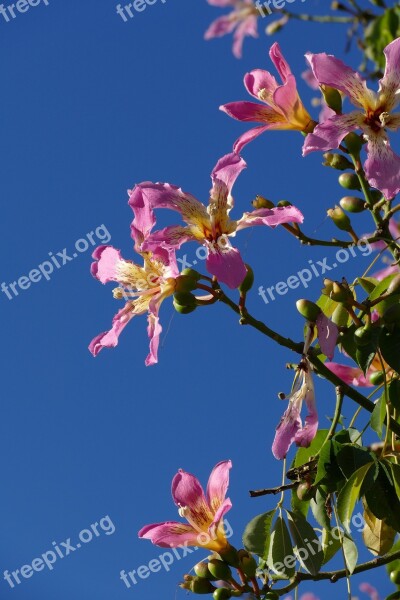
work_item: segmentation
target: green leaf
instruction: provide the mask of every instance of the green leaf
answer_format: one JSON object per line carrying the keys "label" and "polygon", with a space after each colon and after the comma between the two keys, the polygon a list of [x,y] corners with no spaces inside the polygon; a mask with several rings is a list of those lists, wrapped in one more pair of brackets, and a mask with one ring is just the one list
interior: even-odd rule
{"label": "green leaf", "polygon": [[350,522],[356,503],[359,499],[362,487],[365,479],[367,475],[374,463],[370,463],[363,466],[354,473],[347,481],[345,485],[338,495],[337,506],[338,515],[346,530],[350,533]]}
{"label": "green leaf", "polygon": [[388,364],[391,368],[395,370],[400,375],[400,328],[396,326],[392,332],[383,327],[380,337],[379,342],[380,347],[383,358]]}
{"label": "green leaf", "polygon": [[367,294],[371,294],[379,283],[380,282],[376,279],[371,277],[367,277],[361,278],[361,277],[357,279],[357,281],[362,287]]}
{"label": "green leaf", "polygon": [[347,569],[351,575],[352,575],[357,564],[358,556],[358,552],[357,547],[349,534],[345,533],[343,535],[343,550]]}
{"label": "green leaf", "polygon": [[339,337],[339,341],[343,349],[349,357],[350,356],[356,362],[356,354],[357,348],[354,337],[354,333],[357,328],[355,325],[352,325],[344,334]]}
{"label": "green leaf", "polygon": [[270,545],[271,531],[272,522],[276,512],[276,509],[269,512],[261,514],[252,519],[247,525],[244,531],[243,538],[243,543],[246,550],[255,554],[265,560],[267,559]]}
{"label": "green leaf", "polygon": [[383,520],[394,529],[399,532],[400,530],[400,504],[399,499],[390,476],[388,476],[387,471],[388,467],[382,462],[379,466],[378,474],[374,481],[374,485],[365,491],[365,500],[368,507],[373,514],[379,519]]}
{"label": "green leaf", "polygon": [[374,459],[372,454],[365,448],[355,446],[351,444],[344,444],[338,453],[336,458],[339,466],[347,480],[360,468],[365,465],[371,463]]}
{"label": "green leaf", "polygon": [[[369,300],[374,300],[378,299],[381,295],[385,294],[391,282],[397,274],[391,274],[383,279],[369,296]],[[394,304],[398,303],[399,299],[399,294],[394,294],[388,298],[383,300],[374,306],[374,310],[377,311],[381,317],[387,309]]]}
{"label": "green leaf", "polygon": [[318,523],[322,527],[328,530],[331,528],[330,520],[327,513],[326,504],[326,497],[318,487],[317,489],[315,498],[311,500],[310,505],[312,512],[314,517]]}
{"label": "green leaf", "polygon": [[296,560],[293,554],[292,544],[287,526],[283,518],[279,516],[276,521],[272,532],[271,537],[267,562],[270,569],[278,575],[289,579],[294,575]]}
{"label": "green leaf", "polygon": [[362,370],[365,375],[369,368],[376,354],[378,347],[379,336],[381,329],[376,327],[372,327],[369,331],[371,337],[370,342],[366,345],[357,347],[356,352],[356,361],[359,366]]}
{"label": "green leaf", "polygon": [[370,423],[372,429],[377,433],[380,438],[382,437],[383,427],[384,422],[386,414],[386,409],[385,394],[383,394],[376,403],[373,411],[371,416]]}
{"label": "green leaf", "polygon": [[400,497],[400,466],[394,463],[390,463],[390,465],[391,473],[396,492],[398,497]]}
{"label": "green leaf", "polygon": [[303,465],[307,463],[313,456],[317,455],[329,432],[329,430],[325,429],[323,430],[319,430],[308,448],[300,447],[297,451],[294,462],[294,467],[298,467]]}
{"label": "green leaf", "polygon": [[294,550],[302,567],[314,576],[318,573],[322,564],[324,556],[320,542],[313,528],[302,515],[287,511],[289,528],[295,545]]}
{"label": "green leaf", "polygon": [[327,296],[323,294],[322,294],[316,303],[321,309],[325,315],[329,318],[333,315],[333,313],[338,305],[338,303]]}
{"label": "green leaf", "polygon": [[391,381],[389,385],[389,400],[393,408],[400,412],[400,381],[396,379],[392,381]]}
{"label": "green leaf", "polygon": [[331,530],[323,529],[322,538],[321,543],[322,541],[322,548],[324,553],[324,557],[323,564],[324,565],[330,561],[341,548],[340,538],[338,540],[338,535]]}

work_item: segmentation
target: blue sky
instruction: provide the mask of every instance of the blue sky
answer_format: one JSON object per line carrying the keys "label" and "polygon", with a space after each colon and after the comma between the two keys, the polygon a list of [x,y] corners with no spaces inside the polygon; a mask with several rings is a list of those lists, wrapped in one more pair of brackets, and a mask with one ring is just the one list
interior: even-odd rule
{"label": "blue sky", "polygon": [[[235,546],[240,544],[240,532],[250,518],[273,507],[273,499],[249,500],[248,489],[279,484],[282,466],[270,456],[274,429],[284,408],[276,393],[290,390],[292,374],[284,369],[295,357],[252,330],[239,326],[235,315],[223,306],[214,306],[185,317],[175,314],[169,302],[162,307],[164,330],[158,365],[147,369],[143,363],[148,350],[145,319],[138,319],[126,329],[117,348],[93,358],[86,349],[93,336],[108,328],[117,306],[109,287],[100,286],[89,274],[92,243],[110,242],[133,259],[126,190],[142,180],[168,181],[207,201],[212,167],[245,128],[217,110],[220,103],[247,98],[242,83],[243,74],[254,67],[269,68],[268,49],[272,39],[247,40],[241,62],[232,57],[230,37],[205,43],[202,36],[210,21],[221,13],[204,1],[160,0],[126,23],[117,14],[113,0],[74,2],[49,0],[8,22],[0,16],[2,71],[1,151],[2,157],[0,237],[3,251],[0,281],[10,284],[55,257],[61,266],[47,276],[10,299],[0,293],[3,361],[0,442],[1,470],[0,573],[18,569],[56,547],[66,550],[66,540],[76,547],[79,532],[99,523],[92,541],[12,587],[0,576],[0,596],[6,600],[103,600],[184,598],[176,584],[200,557],[201,550],[128,589],[118,577],[121,570],[131,571],[159,556],[161,550],[137,538],[137,531],[147,523],[177,518],[170,494],[170,482],[178,467],[196,473],[205,483],[212,466],[226,457],[233,460],[230,494],[234,507],[229,516]],[[335,173],[322,168],[319,154],[301,159],[301,135],[294,133],[271,133],[251,144],[243,154],[249,166],[235,186],[236,216],[249,209],[255,194],[292,201],[306,214],[305,231],[322,237],[334,234],[324,215],[342,196]],[[333,264],[335,251],[303,248],[284,232],[260,229],[243,231],[235,241],[256,273],[256,287],[249,301],[250,311],[285,334],[300,340],[303,324],[295,309],[296,290],[266,305],[257,293],[258,286],[270,287],[325,257]],[[342,53],[343,29],[294,23],[278,38],[295,74],[303,72],[305,51]],[[333,391],[318,380],[318,400],[322,426],[333,409]],[[336,277],[351,277],[368,266],[368,258],[360,254],[338,269]],[[344,596],[344,582],[312,588],[325,599]],[[316,299],[322,280],[314,279],[300,295]],[[367,576],[385,593],[392,589],[380,574]],[[299,78],[299,89],[308,102],[313,94]],[[316,10],[325,3],[308,0],[307,10]],[[193,258],[197,247],[189,245],[181,253]],[[351,416],[356,408],[346,400],[346,415]],[[357,67],[359,57],[350,53],[348,59]],[[360,231],[371,226],[361,220]]]}

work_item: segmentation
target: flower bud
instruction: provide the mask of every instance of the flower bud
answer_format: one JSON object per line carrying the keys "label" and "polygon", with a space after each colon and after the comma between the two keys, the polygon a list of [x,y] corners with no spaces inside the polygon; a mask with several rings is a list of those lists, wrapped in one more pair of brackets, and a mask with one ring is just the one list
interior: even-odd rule
{"label": "flower bud", "polygon": [[236,567],[239,565],[238,552],[233,546],[229,545],[227,545],[229,546],[225,549],[218,552],[222,559],[230,565],[234,567]]}
{"label": "flower bud", "polygon": [[359,213],[365,210],[366,205],[365,201],[360,198],[347,196],[340,199],[340,204],[341,208],[351,213]]}
{"label": "flower bud", "polygon": [[400,274],[394,277],[389,285],[387,290],[387,294],[391,295],[394,294],[399,294],[400,292]]}
{"label": "flower bud", "polygon": [[219,588],[214,591],[213,595],[213,599],[216,600],[229,600],[232,596],[232,591],[226,588]]}
{"label": "flower bud", "polygon": [[323,165],[339,170],[354,169],[353,164],[344,156],[340,154],[327,152],[327,153],[323,154],[325,161]]}
{"label": "flower bud", "polygon": [[350,133],[345,136],[344,140],[347,148],[352,154],[359,155],[363,145],[363,141],[362,137],[358,135],[353,132]]}
{"label": "flower bud", "polygon": [[328,279],[324,279],[324,286],[325,286],[322,290],[322,294],[326,295],[336,302],[343,303],[353,303],[354,297],[347,283],[348,282],[341,283]]}
{"label": "flower bud", "polygon": [[260,195],[257,195],[255,199],[255,200],[252,201],[252,204],[255,209],[270,209],[275,207],[274,203]]}
{"label": "flower bud", "polygon": [[247,271],[247,273],[244,279],[238,288],[241,293],[247,293],[252,287],[254,283],[254,273],[250,265],[246,264],[245,264]]}
{"label": "flower bud", "polygon": [[203,578],[195,577],[188,575],[184,576],[185,581],[180,584],[180,588],[188,590],[196,594],[209,594],[213,592],[216,588],[211,583],[209,580]]}
{"label": "flower bud", "polygon": [[338,229],[348,232],[352,231],[351,222],[349,218],[344,212],[341,207],[335,205],[335,208],[327,211],[328,216],[330,217]]}
{"label": "flower bud", "polygon": [[283,29],[283,28],[286,24],[287,23],[289,18],[286,15],[280,19],[273,22],[266,27],[265,31],[267,35],[273,35]]}
{"label": "flower bud", "polygon": [[188,314],[192,312],[196,309],[197,305],[195,296],[188,292],[177,292],[174,294],[173,305],[176,311],[181,314]]}
{"label": "flower bud", "polygon": [[304,482],[299,484],[296,490],[296,492],[297,496],[300,501],[308,501],[315,497],[316,489],[311,486],[308,483]]}
{"label": "flower bud", "polygon": [[341,95],[338,90],[332,87],[325,85],[321,85],[321,90],[325,100],[327,106],[333,110],[339,115],[342,111],[342,99]]}
{"label": "flower bud", "polygon": [[293,204],[286,200],[282,200],[277,203],[278,208],[279,207],[286,207],[293,206],[291,205]]}
{"label": "flower bud", "polygon": [[254,578],[256,573],[257,567],[257,563],[253,556],[248,552],[243,549],[238,551],[239,560],[240,568],[248,578]]}
{"label": "flower bud", "polygon": [[362,326],[357,329],[354,333],[354,340],[357,347],[363,347],[367,346],[371,343],[372,339],[372,331],[370,327]]}
{"label": "flower bud", "polygon": [[184,292],[190,292],[196,289],[197,287],[197,279],[193,278],[188,275],[180,275],[180,276],[176,278],[176,281],[175,290],[177,293]]}
{"label": "flower bud", "polygon": [[227,563],[218,559],[214,558],[209,561],[208,567],[210,574],[218,580],[229,580],[232,576],[231,569]]}
{"label": "flower bud", "polygon": [[204,561],[203,561],[196,564],[193,569],[197,577],[208,579],[211,580],[215,579],[210,572],[208,568],[208,563]]}
{"label": "flower bud", "polygon": [[322,309],[313,302],[305,299],[301,299],[296,302],[296,307],[299,313],[306,319],[311,322],[315,322],[320,314]]}
{"label": "flower bud", "polygon": [[346,189],[357,190],[361,190],[361,187],[360,182],[358,177],[355,173],[351,173],[347,172],[348,173],[343,173],[339,176],[338,180],[340,185],[344,188]]}
{"label": "flower bud", "polygon": [[375,386],[383,384],[385,380],[385,372],[383,371],[375,371],[377,372],[373,372],[370,376],[370,382]]}
{"label": "flower bud", "polygon": [[187,276],[197,281],[201,278],[201,275],[195,270],[190,268],[187,268],[183,269],[180,275],[183,276]]}

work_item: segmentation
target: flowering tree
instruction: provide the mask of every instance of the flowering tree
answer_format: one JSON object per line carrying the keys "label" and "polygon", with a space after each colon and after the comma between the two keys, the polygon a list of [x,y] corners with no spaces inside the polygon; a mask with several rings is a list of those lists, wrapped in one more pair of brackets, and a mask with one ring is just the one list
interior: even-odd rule
{"label": "flowering tree", "polygon": [[[313,581],[347,579],[348,599],[352,598],[351,575],[386,566],[396,590],[388,599],[400,598],[400,421],[400,228],[396,221],[396,196],[400,191],[400,158],[389,145],[400,126],[400,9],[381,0],[372,0],[365,9],[353,0],[333,3],[329,14],[318,16],[285,11],[266,29],[271,34],[288,25],[291,19],[347,24],[363,55],[362,74],[326,53],[305,55],[310,68],[304,78],[321,94],[322,111],[319,122],[314,121],[298,93],[296,79],[277,41],[270,48],[270,57],[281,81],[268,71],[257,68],[244,76],[245,89],[256,101],[243,100],[225,103],[220,109],[233,119],[261,124],[241,135],[229,152],[218,160],[211,174],[212,185],[207,204],[173,184],[142,182],[129,191],[129,204],[133,212],[131,233],[141,264],[123,258],[114,246],[97,247],[91,274],[102,283],[117,282],[113,297],[122,303],[109,330],[95,337],[89,348],[95,357],[101,349],[117,346],[119,335],[133,317],[147,314],[150,349],[145,365],[156,365],[161,328],[159,313],[161,302],[171,300],[177,312],[184,315],[219,302],[236,313],[241,323],[297,355],[292,391],[286,396],[287,407],[276,429],[272,455],[283,464],[283,484],[250,493],[253,497],[279,494],[279,500],[269,511],[252,518],[243,532],[243,549],[237,549],[227,539],[223,518],[233,506],[227,496],[231,462],[227,459],[214,466],[205,492],[195,475],[179,470],[172,482],[172,495],[182,521],[157,523],[144,526],[138,535],[159,546],[174,548],[183,544],[205,548],[210,554],[194,567],[194,573],[185,575],[181,587],[196,594],[212,594],[215,600],[237,597],[264,599],[289,598],[288,594]],[[378,253],[368,269],[352,281],[325,279],[320,298],[299,298],[296,307],[305,320],[304,331],[293,332],[294,341],[249,313],[246,303],[255,275],[231,241],[241,229],[254,226],[282,227],[304,245],[336,247],[350,254],[356,245],[369,245]],[[348,193],[327,214],[339,231],[339,238],[320,240],[305,234],[302,210],[286,201],[276,204],[258,195],[252,211],[241,214],[234,207],[232,188],[246,165],[241,153],[256,136],[268,137],[270,129],[299,131],[299,153],[323,152],[324,167],[340,171],[339,183]],[[234,32],[234,56],[241,57],[244,36],[257,37],[258,22],[270,13],[270,2],[247,0],[208,0],[211,5],[227,9],[207,30],[206,39]],[[335,407],[329,429],[319,428],[315,388],[316,375],[331,383]],[[204,247],[205,272],[189,268],[179,271],[175,252],[191,240]],[[358,541],[351,537],[350,524],[357,502],[363,506],[363,542],[373,558],[365,563],[358,563]],[[177,212],[180,222],[163,228],[156,226],[159,208]],[[357,228],[357,213],[370,213],[372,233],[361,234]],[[344,568],[333,571],[325,566],[340,551]],[[384,252],[391,264],[381,271],[372,268]],[[380,594],[366,582],[359,590],[375,600]],[[359,432],[355,424],[360,413],[367,417],[367,425]],[[367,445],[362,442],[367,428],[376,438]],[[348,423],[342,416],[355,405],[357,411]],[[299,600],[317,600],[313,593],[305,593]],[[359,389],[371,387],[368,397]],[[303,402],[308,413],[302,418]]]}

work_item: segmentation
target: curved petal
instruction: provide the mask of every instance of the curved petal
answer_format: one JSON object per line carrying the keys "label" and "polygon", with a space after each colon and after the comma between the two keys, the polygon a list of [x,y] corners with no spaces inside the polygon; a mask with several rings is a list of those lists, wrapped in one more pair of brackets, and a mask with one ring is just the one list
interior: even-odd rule
{"label": "curved petal", "polygon": [[242,54],[244,38],[250,36],[254,38],[258,38],[258,31],[257,24],[258,20],[255,15],[251,15],[246,18],[238,25],[234,34],[233,53],[236,58],[242,58]]}
{"label": "curved petal", "polygon": [[207,270],[221,282],[226,284],[231,289],[237,288],[243,281],[247,273],[247,270],[239,251],[235,248],[229,246],[221,249],[215,245],[210,248],[206,263]]}
{"label": "curved petal", "polygon": [[89,346],[89,349],[93,356],[97,356],[102,349],[106,347],[108,348],[115,347],[118,343],[119,336],[129,322],[136,314],[133,310],[131,301],[114,316],[111,329],[107,332],[100,334],[93,339]]}
{"label": "curved petal", "polygon": [[362,117],[361,113],[355,111],[345,115],[337,115],[317,125],[313,133],[308,134],[303,145],[303,157],[313,151],[326,151],[338,148],[345,136],[359,127],[360,116]]}
{"label": "curved petal", "polygon": [[96,248],[92,255],[92,257],[97,261],[91,264],[91,274],[103,284],[113,281],[117,282],[117,264],[123,260],[120,251],[112,246],[103,245]]}
{"label": "curved petal", "polygon": [[338,327],[327,317],[321,312],[317,318],[316,322],[318,333],[318,338],[321,350],[330,360],[332,360],[334,353],[339,333]]}
{"label": "curved petal", "polygon": [[256,99],[260,100],[260,92],[263,91],[272,97],[273,92],[275,91],[278,86],[278,84],[274,76],[267,71],[260,69],[255,69],[245,75],[244,79],[244,83],[245,87],[249,94],[256,98]]}
{"label": "curved petal", "polygon": [[302,427],[302,423],[300,415],[301,405],[301,401],[291,401],[280,422],[276,430],[275,437],[272,446],[272,453],[276,459],[281,460],[285,458],[289,449],[295,438],[296,434]]}
{"label": "curved petal", "polygon": [[349,385],[352,385],[360,387],[373,387],[369,380],[363,374],[361,369],[340,364],[331,362],[326,362],[325,366],[342,380]]}
{"label": "curved petal", "polygon": [[206,31],[204,35],[204,39],[207,40],[217,37],[221,37],[232,32],[238,23],[227,15],[223,15],[212,22]]}
{"label": "curved petal", "polygon": [[148,356],[146,357],[145,364],[147,366],[152,366],[158,362],[158,353],[159,341],[162,330],[162,327],[159,321],[158,314],[150,313],[148,316],[148,327],[147,331],[150,342],[150,347]]}
{"label": "curved petal", "polygon": [[154,544],[161,547],[170,548],[178,547],[181,545],[194,546],[198,546],[197,537],[198,534],[192,526],[177,522],[165,522],[161,523],[148,525],[142,528],[138,533],[139,538],[148,539]]}
{"label": "curved petal", "polygon": [[210,506],[215,514],[217,511],[224,502],[229,484],[229,472],[232,467],[232,462],[229,460],[219,462],[213,469],[208,480],[206,493],[207,499]]}
{"label": "curved petal", "polygon": [[177,226],[169,226],[161,230],[156,231],[149,236],[143,245],[143,250],[156,252],[158,248],[176,249],[180,248],[182,244],[189,241],[197,240],[190,231],[189,227]]}
{"label": "curved petal", "polygon": [[274,228],[281,224],[290,222],[301,223],[305,220],[303,214],[294,206],[289,206],[287,207],[277,207],[270,209],[257,209],[249,213],[244,213],[241,219],[237,223],[236,231],[249,227],[261,225],[266,225]]}
{"label": "curved petal", "polygon": [[398,38],[393,41],[383,50],[386,57],[386,64],[384,76],[380,81],[380,87],[379,89],[380,99],[384,99],[385,105],[385,109],[388,113],[395,108],[400,102],[400,96],[399,92],[400,88],[400,38]]}
{"label": "curved petal", "polygon": [[305,419],[304,426],[296,432],[294,440],[297,446],[303,447],[307,447],[310,445],[316,434],[318,429],[318,417],[315,400],[314,386],[311,373],[307,372],[305,376],[306,395],[304,399],[307,407],[308,413]]}
{"label": "curved petal", "polygon": [[270,47],[269,55],[277,70],[281,78],[284,83],[288,80],[288,78],[292,73],[289,65],[283,55],[280,46],[278,42],[276,42]]}
{"label": "curved petal", "polygon": [[240,174],[247,166],[246,162],[236,153],[230,153],[219,159],[211,174],[213,184],[215,184],[216,180],[223,182],[227,189],[229,195],[237,178]]}
{"label": "curved petal", "polygon": [[324,84],[339,90],[345,94],[355,106],[365,108],[374,101],[374,94],[367,88],[365,83],[358,73],[333,56],[324,53],[316,54],[307,53],[306,57],[319,84]]}
{"label": "curved petal", "polygon": [[172,481],[172,494],[175,504],[184,510],[184,515],[187,520],[196,527],[197,530],[202,531],[206,530],[212,521],[213,517],[205,497],[203,489],[199,481],[195,476],[180,469]]}
{"label": "curved petal", "polygon": [[245,101],[240,101],[236,102],[228,103],[219,107],[219,109],[238,121],[276,123],[283,122],[283,117],[273,109],[256,103]]}
{"label": "curved petal", "polygon": [[141,186],[136,186],[130,191],[128,191],[129,197],[128,205],[132,208],[134,215],[134,219],[131,225],[131,235],[135,243],[135,249],[140,249],[141,244],[146,238],[155,224],[156,220],[152,208],[146,200]]}
{"label": "curved petal", "polygon": [[266,131],[273,129],[282,129],[277,122],[276,126],[270,125],[272,124],[265,125],[251,129],[246,132],[239,137],[234,144],[233,149],[236,153],[240,153],[241,151],[247,144]]}
{"label": "curved petal", "polygon": [[381,191],[387,199],[394,197],[400,190],[400,157],[394,153],[390,146],[389,140],[383,130],[377,134],[368,136],[368,142],[367,149],[368,157],[364,165],[366,176],[371,186],[375,187]]}
{"label": "curved petal", "polygon": [[312,120],[311,117],[304,107],[297,92],[297,86],[295,78],[293,75],[289,75],[284,85],[278,87],[274,93],[272,100],[273,104],[284,116],[290,125],[289,129],[297,129],[301,131],[306,130]]}

